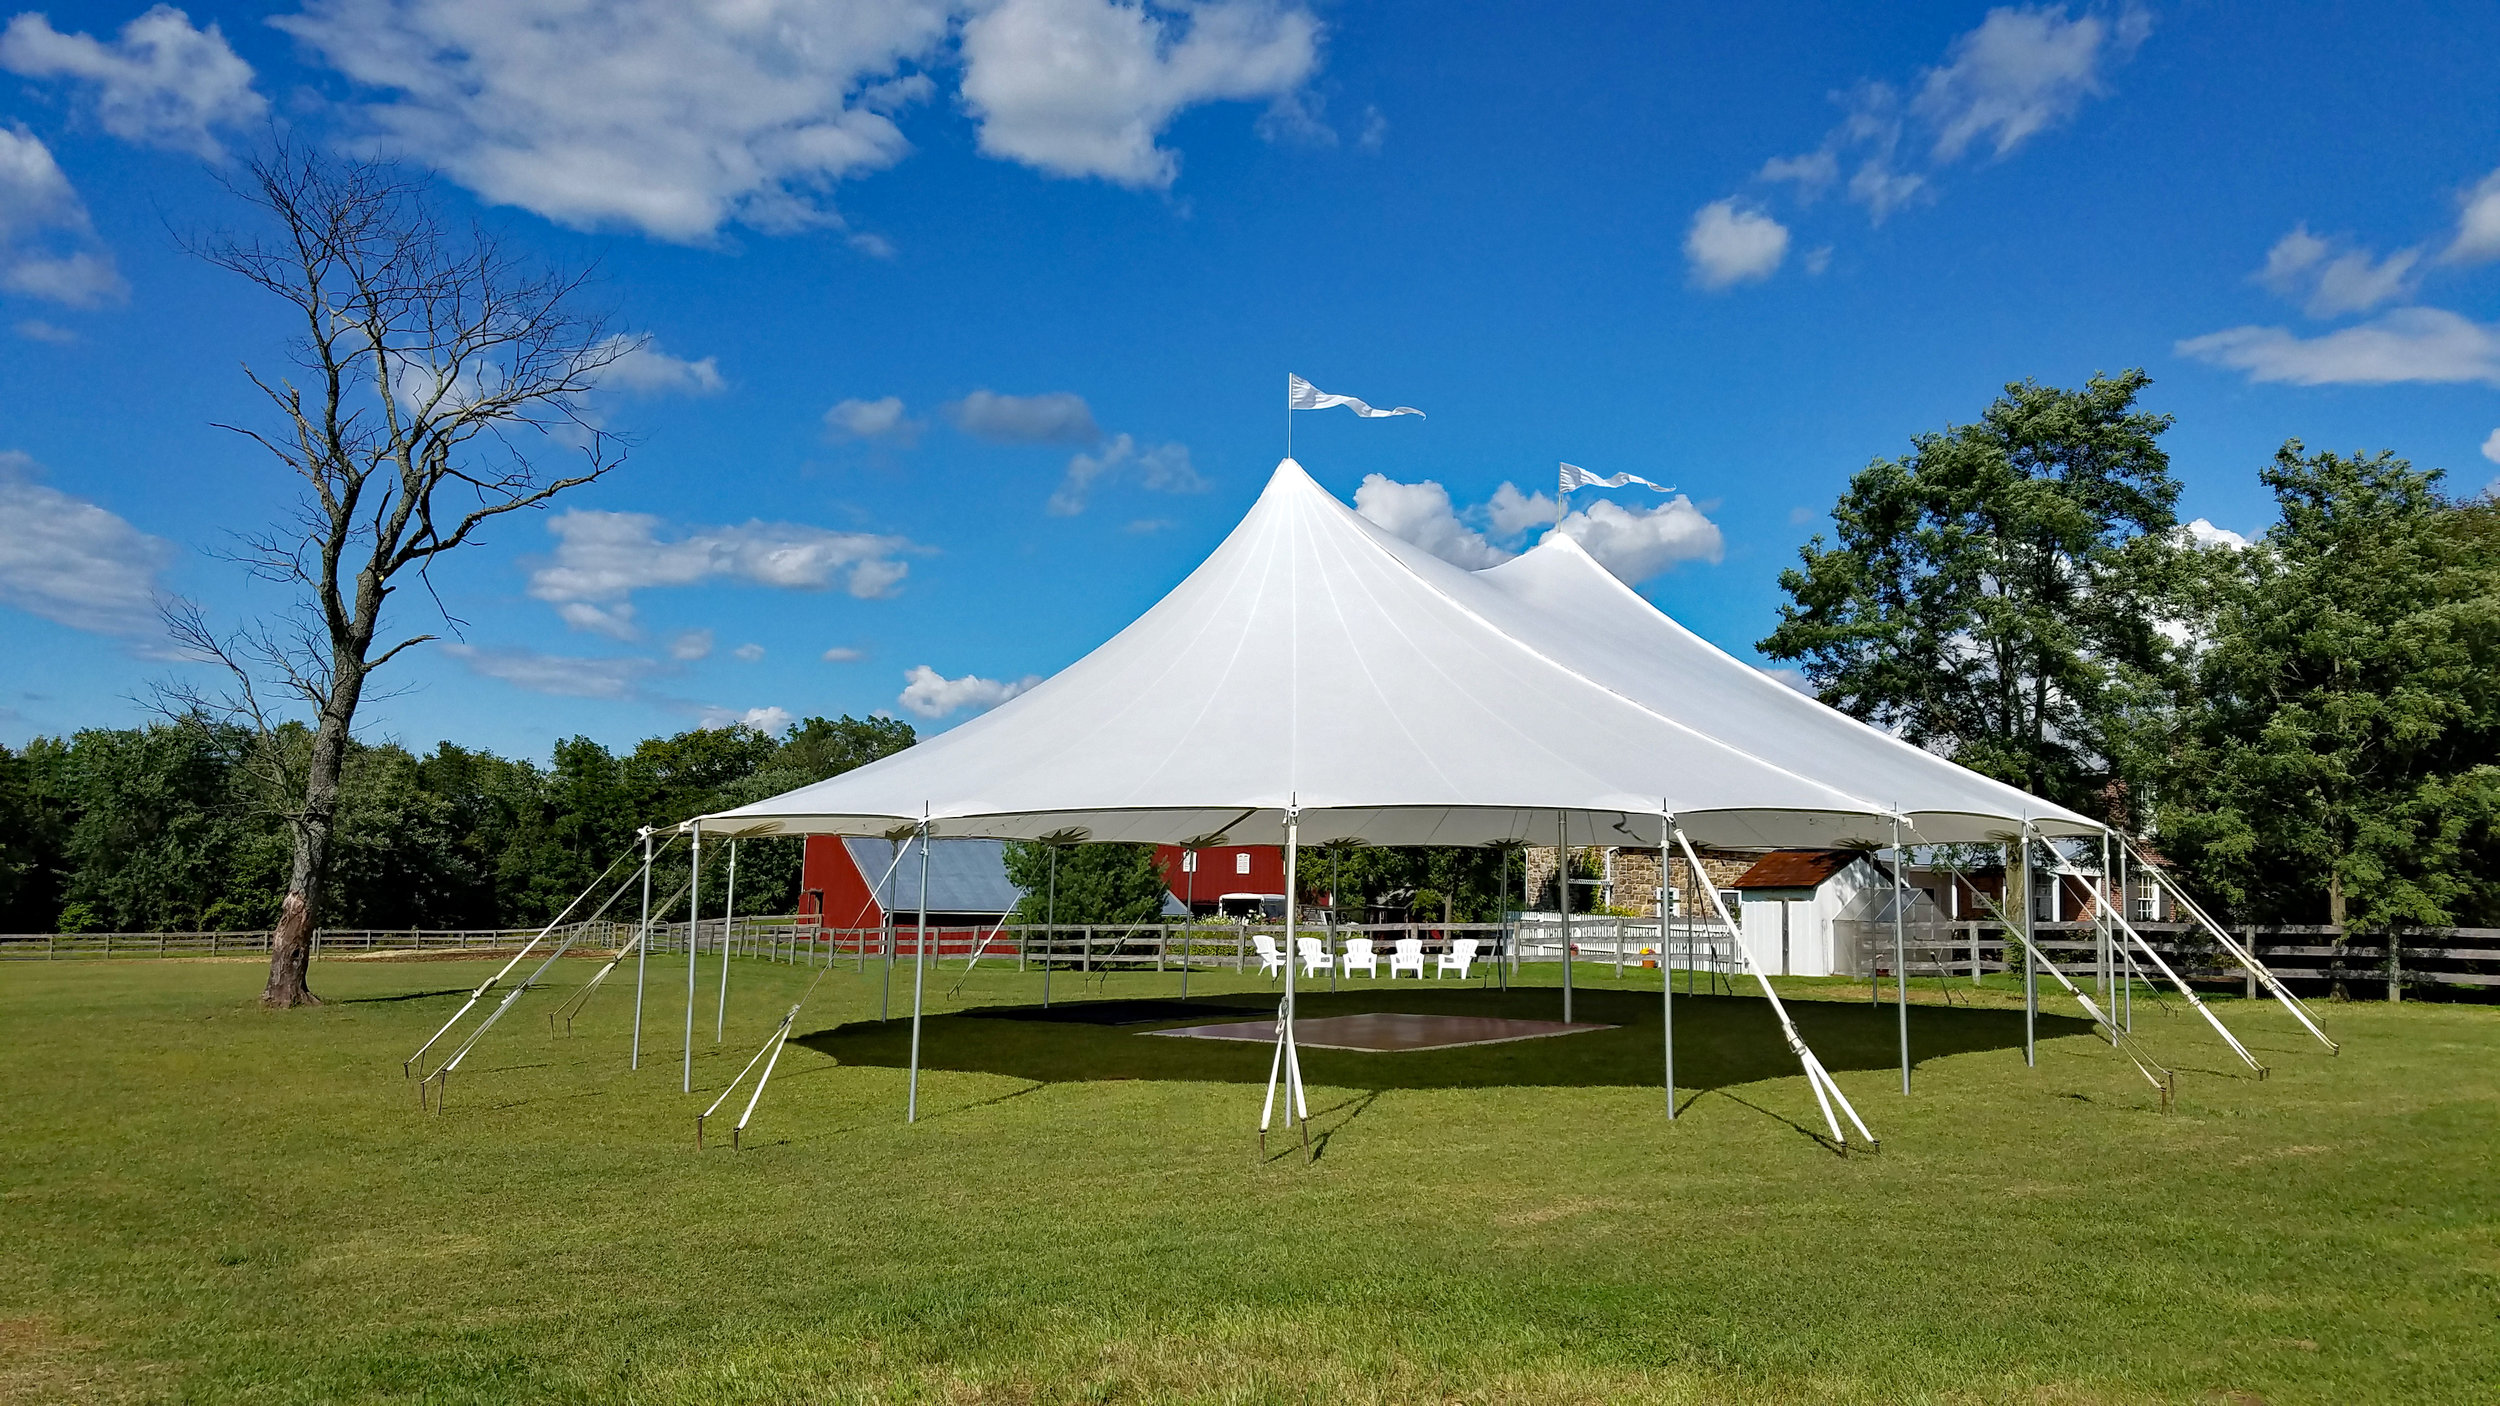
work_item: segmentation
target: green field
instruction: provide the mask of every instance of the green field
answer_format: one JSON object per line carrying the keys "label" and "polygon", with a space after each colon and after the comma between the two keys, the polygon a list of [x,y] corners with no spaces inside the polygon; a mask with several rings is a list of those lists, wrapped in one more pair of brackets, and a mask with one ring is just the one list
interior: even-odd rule
{"label": "green field", "polygon": [[[1794,982],[1800,1024],[1884,1142],[1880,1155],[1837,1158],[1759,1000],[1678,998],[1682,1118],[1663,1118],[1656,981],[1585,969],[1578,1013],[1620,1030],[1434,1054],[1307,1053],[1317,1156],[1254,1137],[1266,1049],[1158,1039],[1117,1027],[945,1015],[928,1022],[920,1124],[903,1124],[905,1024],[877,1025],[878,980],[837,969],[818,986],[742,1152],[694,1149],[695,1099],[679,1092],[684,964],[655,962],[644,1068],[625,1069],[631,983],[603,989],[570,1039],[544,1016],[594,965],[570,960],[478,1048],[438,1114],[421,1113],[399,1064],[489,968],[475,962],[319,962],[319,1011],[264,1014],[251,962],[22,963],[0,968],[0,1400],[845,1402],[1206,1401],[2420,1402],[2500,1400],[2500,1008],[2321,1004],[2345,1052],[2331,1058],[2270,1004],[2216,1003],[2274,1074],[2252,1078],[2188,1015],[2138,1002],[2139,1032],[2181,1074],[2178,1110],[2164,1117],[2135,1070],[2053,1001],[2036,1071],[2005,992],[1912,1009],[1919,1091],[1899,1095],[1890,1015],[1844,987]],[[708,971],[695,1064],[698,1091],[733,1076],[813,974],[740,961],[725,1044],[712,1043]],[[1389,1008],[1555,1014],[1555,992],[1407,983],[1310,997],[1304,1014]],[[934,1011],[1035,1000],[1039,976],[982,970]],[[1173,995],[1178,977],[1057,978],[1057,999]],[[1194,977],[1191,994],[1253,1006],[1266,985],[1228,975]]]}

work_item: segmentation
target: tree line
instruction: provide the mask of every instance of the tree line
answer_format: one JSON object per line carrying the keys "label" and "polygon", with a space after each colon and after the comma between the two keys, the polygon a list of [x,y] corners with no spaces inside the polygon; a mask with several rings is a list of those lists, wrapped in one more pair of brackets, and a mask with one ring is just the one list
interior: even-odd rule
{"label": "tree line", "polygon": [[[325,925],[338,928],[497,928],[547,923],[633,844],[637,830],[773,796],[911,746],[914,729],[896,719],[807,718],[776,736],[738,725],[647,739],[620,754],[584,736],[557,742],[546,765],[445,742],[421,755],[395,743],[350,741],[343,759]],[[289,724],[268,733],[191,713],[138,728],[84,730],[66,738],[37,738],[21,752],[0,747],[0,928],[15,932],[267,929],[276,921],[288,890],[296,771],[312,732]],[[795,905],[800,856],[796,840],[742,845],[738,880],[741,909],[787,913]],[[655,866],[655,899],[679,889],[687,868],[682,845]],[[726,871],[706,863],[706,902],[718,912]]]}
{"label": "tree line", "polygon": [[2172,422],[2137,405],[2149,378],[2136,370],[2071,389],[2015,383],[1974,422],[1916,437],[1907,456],[1877,459],[1856,474],[1833,511],[1833,538],[1815,537],[1781,581],[1789,599],[1762,652],[1798,664],[1823,701],[1978,770],[2142,837],[2233,920],[2367,927],[2500,925],[2500,502],[2442,493],[2442,476],[2387,453],[2339,454],[2288,441],[2258,475],[2275,500],[2277,521],[2250,544],[2189,532],[2175,515],[2180,489],[2160,440]]}

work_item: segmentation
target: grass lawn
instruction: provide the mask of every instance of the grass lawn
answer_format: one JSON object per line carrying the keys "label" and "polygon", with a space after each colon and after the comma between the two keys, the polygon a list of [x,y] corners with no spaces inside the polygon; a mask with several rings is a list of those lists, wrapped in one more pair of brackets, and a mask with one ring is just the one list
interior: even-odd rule
{"label": "grass lawn", "polygon": [[[199,961],[0,966],[0,1400],[845,1402],[898,1401],[2495,1402],[2500,1390],[2500,1008],[2321,1004],[2345,1052],[2331,1058],[2270,1003],[2216,1003],[2274,1075],[2250,1077],[2192,1016],[2138,1003],[2139,1033],[2181,1076],[2176,1112],[2053,999],[2036,1070],[2025,1068],[2010,994],[1916,992],[1917,1095],[1899,1095],[1890,1011],[1869,1011],[1862,988],[1793,982],[1799,1023],[1884,1142],[1881,1155],[1838,1158],[1761,1002],[1678,997],[1680,1120],[1663,1118],[1656,976],[1583,968],[1577,1015],[1617,1030],[1437,1053],[1306,1052],[1317,1157],[1254,1137],[1266,1048],[1147,1037],[1138,1028],[951,1014],[1038,999],[1037,973],[932,971],[919,1125],[903,1125],[905,1022],[879,1026],[877,971],[822,979],[741,1152],[694,1149],[692,1122],[814,974],[738,962],[725,1044],[714,1045],[707,971],[690,1099],[679,1091],[684,964],[654,961],[643,1069],[626,1071],[631,981],[603,988],[569,1039],[544,1016],[594,965],[562,962],[554,991],[530,993],[452,1080],[445,1112],[422,1115],[399,1064],[490,968],[474,962],[320,962],[321,1010],[261,1013],[256,963]],[[1309,996],[1305,1015],[1371,1009],[1556,1015],[1556,992],[1408,983]],[[1056,1000],[1176,995],[1176,975],[1059,976]],[[1255,1010],[1268,987],[1230,974],[1193,976],[1190,996]]]}

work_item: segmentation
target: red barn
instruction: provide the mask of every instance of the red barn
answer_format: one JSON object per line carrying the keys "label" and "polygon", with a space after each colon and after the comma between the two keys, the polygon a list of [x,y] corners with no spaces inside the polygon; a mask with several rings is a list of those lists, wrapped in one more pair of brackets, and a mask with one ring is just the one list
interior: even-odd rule
{"label": "red barn", "polygon": [[[897,923],[917,923],[921,867],[918,853],[907,841],[891,842],[880,838],[809,835],[805,841],[799,910],[802,919],[814,918],[825,928],[843,930],[881,927],[889,907]],[[1023,895],[1006,877],[1001,840],[938,838],[928,854],[929,916],[932,926],[985,928],[996,925]]]}
{"label": "red barn", "polygon": [[1211,846],[1195,850],[1169,845],[1156,846],[1156,859],[1169,891],[1186,903],[1195,915],[1217,912],[1220,899],[1227,895],[1255,895],[1280,898],[1286,893],[1282,846]]}

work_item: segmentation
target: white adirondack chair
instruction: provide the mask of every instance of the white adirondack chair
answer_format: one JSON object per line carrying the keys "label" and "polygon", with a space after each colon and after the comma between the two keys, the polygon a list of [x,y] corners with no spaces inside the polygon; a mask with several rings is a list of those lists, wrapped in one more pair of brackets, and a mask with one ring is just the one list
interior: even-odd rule
{"label": "white adirondack chair", "polygon": [[1463,980],[1467,977],[1470,965],[1475,958],[1480,946],[1480,940],[1471,936],[1455,939],[1450,950],[1440,955],[1436,967],[1436,980],[1440,972],[1456,970]]}
{"label": "white adirondack chair", "polygon": [[1423,975],[1424,961],[1421,938],[1413,936],[1399,938],[1394,944],[1390,962],[1390,978],[1394,979],[1401,970],[1410,971],[1420,980]]}
{"label": "white adirondack chair", "polygon": [[1377,978],[1379,974],[1379,959],[1371,938],[1364,936],[1350,936],[1346,940],[1340,968],[1343,973],[1349,976],[1359,969],[1369,976]]}
{"label": "white adirondack chair", "polygon": [[1281,974],[1284,957],[1273,936],[1262,933],[1252,935],[1253,946],[1260,963],[1260,972],[1264,977]]}
{"label": "white adirondack chair", "polygon": [[1301,960],[1305,968],[1305,977],[1311,977],[1333,968],[1333,959],[1320,938],[1303,936],[1296,939]]}

